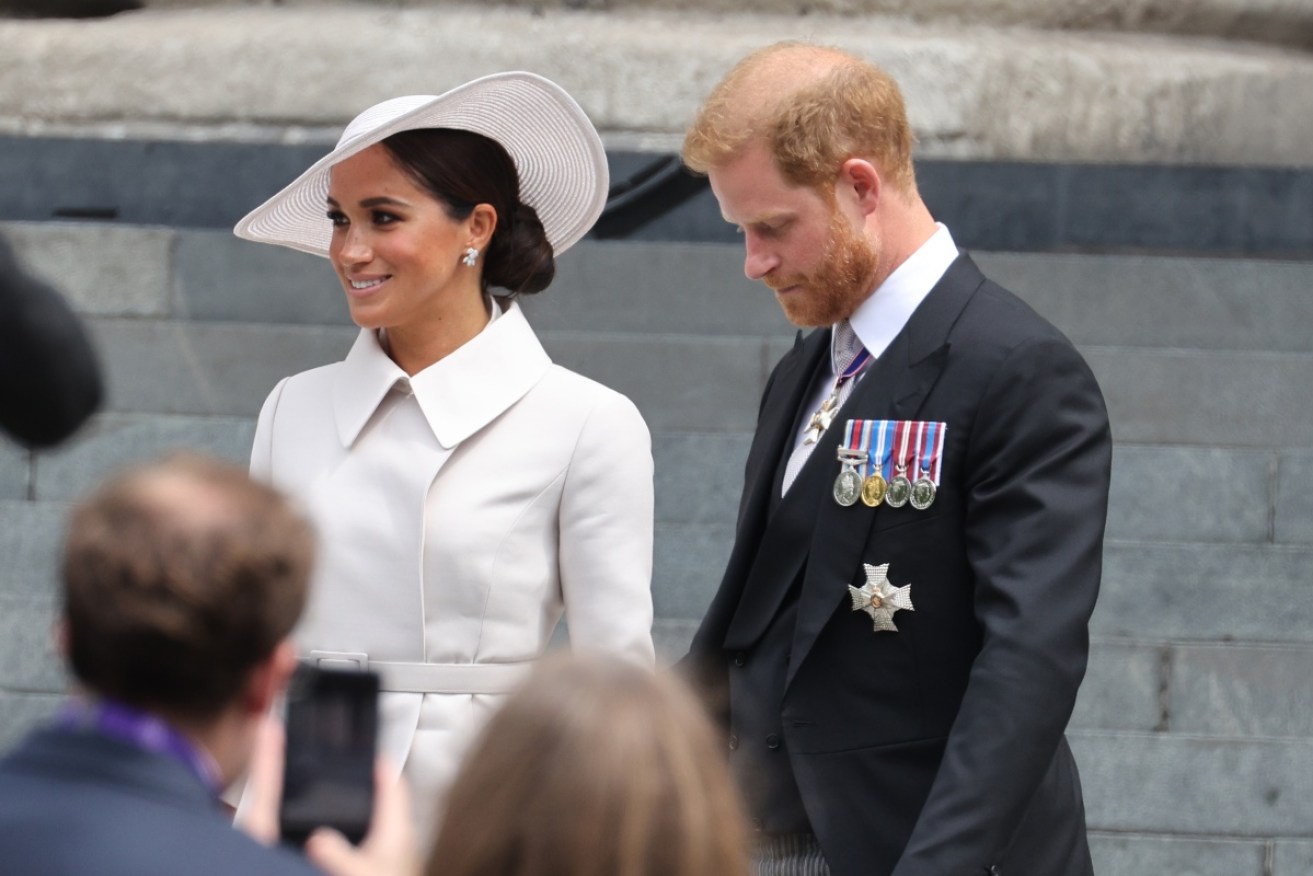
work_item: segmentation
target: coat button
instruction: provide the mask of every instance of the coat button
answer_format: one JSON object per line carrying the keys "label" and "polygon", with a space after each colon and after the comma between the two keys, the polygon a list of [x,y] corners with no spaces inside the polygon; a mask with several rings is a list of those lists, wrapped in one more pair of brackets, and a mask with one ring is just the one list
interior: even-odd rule
{"label": "coat button", "polygon": [[730,734],[728,742],[728,746],[730,750],[736,750],[738,746],[739,741],[736,735]]}
{"label": "coat button", "polygon": [[780,741],[778,735],[775,734],[771,734],[766,737],[766,744],[768,749],[773,750],[777,750],[780,746]]}
{"label": "coat button", "polygon": [[741,667],[745,665],[746,659],[744,652],[740,651],[734,654],[733,660],[735,667]]}

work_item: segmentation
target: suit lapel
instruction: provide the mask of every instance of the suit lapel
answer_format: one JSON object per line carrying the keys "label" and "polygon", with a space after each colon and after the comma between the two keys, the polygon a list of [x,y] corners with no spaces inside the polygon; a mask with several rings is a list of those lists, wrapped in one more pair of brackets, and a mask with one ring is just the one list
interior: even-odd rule
{"label": "suit lapel", "polygon": [[862,551],[880,509],[868,507],[860,502],[846,509],[821,493],[838,472],[833,450],[848,419],[914,419],[944,370],[950,349],[947,336],[972,294],[985,280],[968,256],[960,255],[910,318],[903,330],[853,391],[793,487],[789,496],[802,485],[815,517],[807,550],[807,563],[785,688],[792,680],[820,632],[839,607],[849,602],[847,586],[859,577]]}
{"label": "suit lapel", "polygon": [[[706,646],[720,648],[727,639],[718,632],[726,629],[741,606],[743,589],[753,570],[762,566],[763,535],[770,522],[778,495],[783,459],[792,447],[791,437],[795,434],[798,412],[812,384],[814,375],[829,349],[829,331],[817,331],[799,341],[778,366],[764,395],[762,410],[747,460],[745,485],[737,522],[735,543],[722,582],[710,607],[703,627],[712,637]],[[797,568],[783,583],[786,588]],[[802,549],[797,551],[797,561],[801,563]],[[753,604],[758,601],[754,591]]]}

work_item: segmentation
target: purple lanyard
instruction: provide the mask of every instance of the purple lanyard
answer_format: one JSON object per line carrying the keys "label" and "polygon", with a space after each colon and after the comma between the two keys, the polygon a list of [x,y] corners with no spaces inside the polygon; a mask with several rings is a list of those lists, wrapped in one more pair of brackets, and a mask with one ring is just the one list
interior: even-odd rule
{"label": "purple lanyard", "polygon": [[142,750],[171,757],[183,763],[216,796],[222,788],[221,774],[213,759],[160,718],[124,704],[109,700],[70,699],[57,714],[54,725],[59,729],[71,732],[95,732],[112,739],[132,745]]}

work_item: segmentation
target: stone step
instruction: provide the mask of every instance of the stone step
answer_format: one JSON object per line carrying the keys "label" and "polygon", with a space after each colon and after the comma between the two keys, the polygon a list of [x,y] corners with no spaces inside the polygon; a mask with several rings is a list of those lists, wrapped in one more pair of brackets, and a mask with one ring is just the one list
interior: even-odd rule
{"label": "stone step", "polygon": [[1092,830],[1183,834],[1209,838],[1310,838],[1313,811],[1313,740],[1256,739],[1078,730],[1068,734],[1081,774],[1088,824]]}
{"label": "stone step", "polygon": [[[984,252],[972,254],[985,272],[1024,298],[1080,345],[1313,353],[1313,335],[1302,328],[1313,321],[1313,262],[1154,256]],[[205,322],[347,326],[350,321],[339,283],[326,260],[285,249],[249,244],[224,231],[184,231],[105,223],[0,223],[31,268],[63,290],[83,314],[111,317],[156,317]],[[561,258],[556,284],[539,298],[526,298],[525,307],[541,330],[737,336],[791,337],[793,333],[767,288],[742,276],[742,252],[738,245],[585,241]]]}
{"label": "stone step", "polygon": [[[1134,4],[1106,2],[1076,5],[1048,0],[1010,0],[1004,3],[971,3],[964,0],[922,0],[914,6],[900,0],[665,0],[491,0],[487,5],[532,8],[542,14],[558,14],[562,10],[590,9],[618,16],[631,9],[703,10],[726,14],[765,13],[807,17],[824,11],[852,17],[908,18],[923,22],[983,23],[1009,27],[1017,25],[1065,30],[1144,31],[1192,35],[1203,34],[1226,39],[1256,40],[1298,45],[1313,42],[1313,11],[1285,0],[1147,0]],[[63,7],[87,9],[81,14],[100,14],[95,9],[113,6],[165,10],[279,5],[320,9],[352,3],[372,3],[380,7],[462,5],[469,0],[62,0]],[[11,4],[33,8],[53,0],[10,0]]]}
{"label": "stone step", "polygon": [[[1278,451],[1121,444],[1115,447],[1107,537],[1122,541],[1313,545],[1313,453],[1295,450]],[[241,462],[246,461],[254,432],[254,420],[244,417],[109,413],[100,415],[73,440],[57,449],[33,455],[0,443],[0,500],[72,501],[118,467],[176,450],[193,450]],[[653,438],[656,478],[656,519],[664,525],[729,529],[734,527],[750,433],[655,432]]]}
{"label": "stone step", "polygon": [[[384,95],[440,92],[472,77],[504,69],[532,69],[564,84],[609,137],[664,150],[674,146],[698,103],[733,62],[753,48],[800,35],[798,15],[634,8],[616,12],[452,5],[400,8],[347,4],[305,8],[282,6],[141,11],[89,22],[0,21],[0,56],[22,87],[0,92],[0,131],[124,135],[165,131],[175,137],[286,140],[333,136],[346,120]],[[1302,104],[1313,78],[1313,59],[1296,50],[1259,44],[1135,33],[1091,33],[965,24],[936,16],[927,22],[882,17],[879,27],[855,27],[849,16],[812,13],[801,30],[814,41],[843,46],[887,65],[906,92],[923,154],[989,158],[1285,165],[1309,165],[1309,114],[1286,111]],[[382,69],[368,53],[345,53],[326,76],[322,52],[347,34],[359,45],[388,45],[389,61]],[[1197,23],[1202,17],[1188,14],[1170,19]],[[1287,18],[1279,33],[1295,33]]]}
{"label": "stone step", "polygon": [[1090,831],[1090,844],[1095,872],[1102,876],[1236,876],[1304,876],[1313,870],[1313,844],[1296,839],[1215,839],[1210,837],[1153,835]]}
{"label": "stone step", "polygon": [[[1107,399],[1115,439],[1120,442],[1252,447],[1313,447],[1313,407],[1306,405],[1307,387],[1313,384],[1313,354],[1084,347],[1085,354]],[[108,369],[110,411],[253,416],[274,384],[285,375],[342,358],[356,334],[347,327],[285,326],[111,318],[92,320],[92,328]],[[745,432],[754,428],[760,391],[774,362],[792,345],[788,337],[701,336],[543,330],[539,337],[558,363],[610,385],[634,400],[655,431]]]}
{"label": "stone step", "polygon": [[[1110,541],[1105,545],[1101,595],[1090,626],[1094,635],[1145,640],[1313,644],[1313,601],[1308,600],[1308,569],[1313,567],[1313,549],[1307,546],[1161,543]],[[703,614],[721,577],[732,539],[732,527],[662,524],[658,531],[654,592],[658,616],[669,618],[698,618]]]}

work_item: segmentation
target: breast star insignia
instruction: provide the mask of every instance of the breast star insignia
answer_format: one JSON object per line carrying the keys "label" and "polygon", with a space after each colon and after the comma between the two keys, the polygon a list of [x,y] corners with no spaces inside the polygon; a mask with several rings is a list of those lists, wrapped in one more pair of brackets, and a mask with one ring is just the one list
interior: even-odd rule
{"label": "breast star insignia", "polygon": [[864,564],[867,581],[860,589],[849,585],[850,594],[853,602],[852,611],[866,611],[873,618],[875,631],[898,631],[893,619],[894,612],[900,610],[914,610],[910,595],[911,584],[896,588],[889,581],[887,575],[889,563],[878,566]]}

